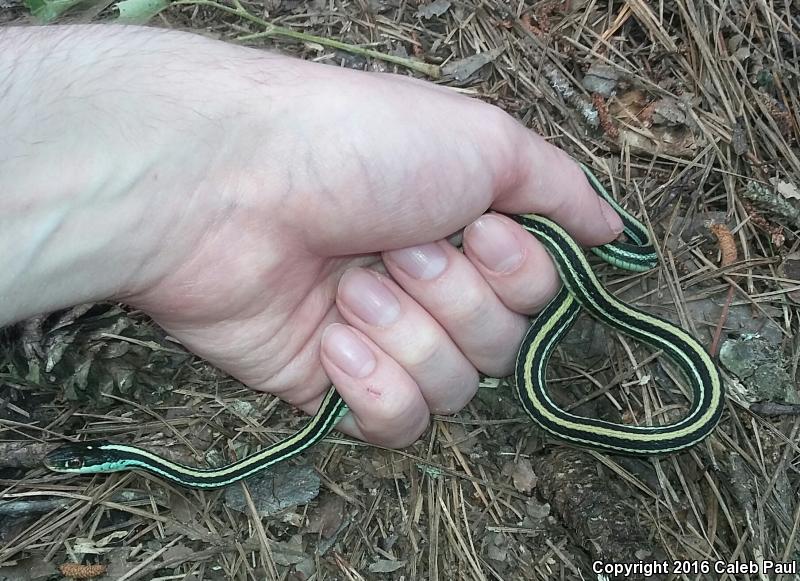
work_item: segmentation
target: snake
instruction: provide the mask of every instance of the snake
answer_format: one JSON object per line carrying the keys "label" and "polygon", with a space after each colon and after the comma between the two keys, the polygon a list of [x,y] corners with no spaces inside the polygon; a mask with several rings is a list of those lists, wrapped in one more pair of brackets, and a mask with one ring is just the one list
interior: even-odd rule
{"label": "snake", "polygon": [[[584,250],[560,225],[548,218],[535,214],[505,214],[542,243],[555,263],[562,283],[559,291],[533,318],[518,350],[514,372],[517,397],[528,416],[547,433],[565,443],[606,453],[634,456],[655,456],[683,451],[699,443],[712,433],[721,418],[724,402],[724,391],[719,370],[711,356],[688,332],[663,318],[649,314],[620,300],[605,288],[594,273]],[[552,353],[574,324],[582,310],[601,323],[659,350],[682,371],[691,388],[692,402],[681,420],[657,425],[621,424],[574,414],[559,407],[547,393],[546,372]],[[81,475],[136,470],[147,471],[180,486],[195,489],[213,489],[231,485],[302,453],[325,438],[349,411],[335,386],[331,384],[316,412],[299,430],[282,440],[232,463],[220,467],[198,468],[173,461],[140,447],[100,440],[72,442],[61,445],[46,455],[43,465],[51,471]],[[622,220],[625,237],[590,249],[609,265],[632,272],[647,272],[658,264],[658,255],[646,227],[614,199],[586,165],[578,163],[594,191],[609,203]]]}

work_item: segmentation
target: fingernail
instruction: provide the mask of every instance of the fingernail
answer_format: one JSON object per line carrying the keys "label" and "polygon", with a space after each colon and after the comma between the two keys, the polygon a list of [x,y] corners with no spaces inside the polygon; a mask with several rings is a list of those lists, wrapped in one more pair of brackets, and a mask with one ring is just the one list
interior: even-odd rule
{"label": "fingernail", "polygon": [[617,235],[623,232],[624,226],[619,215],[608,202],[600,198],[600,208],[604,218],[611,230]]}
{"label": "fingernail", "polygon": [[379,326],[389,326],[399,318],[400,312],[400,303],[390,289],[380,280],[378,276],[362,269],[354,269],[345,273],[340,283],[340,297],[353,312],[366,323]]}
{"label": "fingernail", "polygon": [[445,269],[447,265],[447,261],[446,254],[437,243],[431,243],[423,245],[389,252],[388,255],[397,263],[400,268],[413,278],[420,280],[430,280],[440,275]]}
{"label": "fingernail", "polygon": [[466,229],[465,236],[465,242],[484,267],[494,272],[506,274],[511,273],[519,267],[523,259],[523,251],[521,245],[513,234],[500,220],[492,216],[482,216]]}
{"label": "fingernail", "polygon": [[331,361],[345,373],[355,378],[363,378],[369,375],[374,369],[376,365],[376,360],[371,350],[354,332],[343,325],[333,324],[326,329],[323,335],[322,348]]}

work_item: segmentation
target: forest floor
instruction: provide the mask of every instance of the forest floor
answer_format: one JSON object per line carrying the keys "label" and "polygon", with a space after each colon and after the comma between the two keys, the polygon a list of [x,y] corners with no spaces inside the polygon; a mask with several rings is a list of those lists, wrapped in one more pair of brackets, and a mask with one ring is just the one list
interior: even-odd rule
{"label": "forest floor", "polygon": [[[286,404],[239,384],[173,342],[142,313],[114,304],[85,305],[5,328],[0,359],[0,427],[3,431],[0,518],[0,579],[62,579],[61,564],[81,564],[74,573],[103,573],[97,579],[476,580],[600,579],[597,563],[643,563],[635,578],[654,566],[652,579],[795,579],[769,571],[768,562],[797,562],[800,521],[797,372],[800,350],[798,345],[800,149],[800,5],[797,0],[752,2],[711,0],[503,3],[496,0],[436,0],[427,4],[397,0],[270,0],[235,3],[181,0],[152,17],[148,25],[186,30],[335,66],[414,75],[496,105],[588,165],[623,204],[650,226],[658,242],[661,264],[651,272],[631,276],[592,259],[604,282],[617,296],[688,328],[719,361],[728,396],[722,421],[711,437],[689,451],[657,459],[633,459],[583,451],[545,437],[516,402],[512,378],[484,378],[477,398],[454,416],[436,417],[422,439],[403,450],[386,450],[335,434],[286,466],[218,492],[188,491],[139,472],[79,478],[52,474],[41,468],[42,455],[65,436],[135,443],[197,465],[241,456],[297,430],[306,419]],[[556,400],[583,415],[627,423],[674,420],[689,407],[681,374],[649,350],[583,317],[550,364],[548,377]],[[64,14],[63,21],[113,22],[115,9],[107,3]],[[4,21],[30,22],[28,7],[6,2]],[[730,568],[735,563],[756,563],[744,573]]]}

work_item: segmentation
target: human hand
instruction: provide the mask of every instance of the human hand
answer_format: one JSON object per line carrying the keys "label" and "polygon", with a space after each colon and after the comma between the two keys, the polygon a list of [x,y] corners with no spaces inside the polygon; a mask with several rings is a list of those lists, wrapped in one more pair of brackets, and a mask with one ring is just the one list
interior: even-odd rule
{"label": "human hand", "polygon": [[[555,268],[540,243],[509,219],[486,211],[545,214],[563,225],[584,245],[610,242],[622,228],[618,217],[590,188],[575,162],[496,108],[438,86],[397,75],[365,73],[297,60],[184,34],[138,29],[116,30],[105,25],[72,32],[77,52],[90,41],[127,65],[94,80],[94,106],[103,119],[81,129],[92,159],[109,159],[86,170],[84,181],[100,167],[115,178],[112,200],[136,218],[107,235],[125,248],[120,261],[105,274],[113,297],[142,309],[188,348],[255,389],[272,393],[311,413],[332,381],[353,413],[338,426],[344,432],[380,445],[403,447],[425,430],[431,412],[454,413],[475,394],[479,371],[498,377],[510,373],[530,315],[543,306],[560,286]],[[465,227],[463,254],[443,239]]]}

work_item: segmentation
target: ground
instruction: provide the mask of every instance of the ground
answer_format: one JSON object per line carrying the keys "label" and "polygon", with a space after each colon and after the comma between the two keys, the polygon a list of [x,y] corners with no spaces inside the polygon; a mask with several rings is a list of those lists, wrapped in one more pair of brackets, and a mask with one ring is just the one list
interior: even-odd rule
{"label": "ground", "polygon": [[[719,361],[728,392],[724,417],[713,436],[690,451],[660,459],[636,460],[581,451],[545,437],[523,413],[512,392],[513,378],[487,378],[475,401],[457,415],[437,418],[421,440],[404,450],[384,450],[335,435],[274,475],[216,492],[186,491],[140,473],[78,478],[53,475],[41,468],[42,455],[65,435],[133,442],[189,463],[218,463],[249,452],[297,429],[306,419],[285,404],[240,385],[177,346],[142,314],[114,304],[87,305],[4,329],[0,366],[0,417],[4,431],[0,539],[0,579],[62,579],[61,564],[84,565],[63,574],[100,574],[100,579],[398,579],[597,579],[615,564],[641,562],[651,570],[622,571],[621,578],[742,579],[793,579],[794,574],[773,575],[767,563],[799,559],[797,370],[798,230],[800,3],[694,0],[524,3],[379,0],[271,0],[230,4],[185,0],[160,11],[149,25],[184,29],[340,66],[409,74],[454,87],[500,107],[591,166],[627,207],[653,227],[662,263],[648,274],[630,276],[593,260],[607,287],[623,299],[689,328]],[[687,404],[682,377],[648,350],[586,318],[573,330],[548,371],[554,397],[585,415],[626,422],[679,417]],[[118,15],[113,4],[80,5],[55,19],[109,21]],[[4,3],[4,21],[30,21],[33,4]]]}

